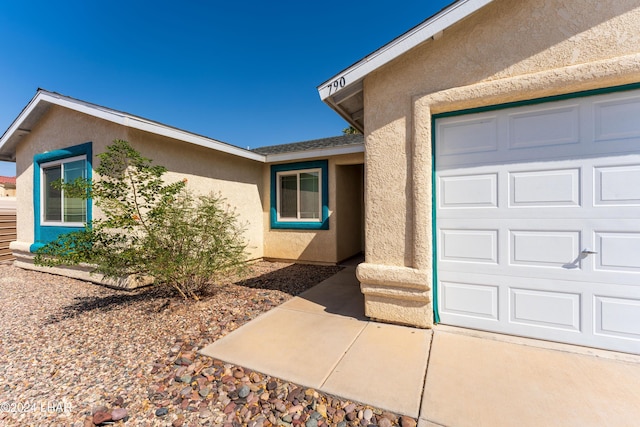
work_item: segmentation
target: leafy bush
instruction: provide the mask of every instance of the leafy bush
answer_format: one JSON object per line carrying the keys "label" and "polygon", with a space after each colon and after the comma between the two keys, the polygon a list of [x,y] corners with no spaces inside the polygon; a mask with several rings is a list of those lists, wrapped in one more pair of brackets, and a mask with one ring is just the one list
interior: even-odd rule
{"label": "leafy bush", "polygon": [[153,278],[155,284],[173,287],[183,297],[196,299],[210,285],[225,275],[241,273],[246,265],[246,246],[236,214],[220,195],[195,196],[186,189],[186,179],[173,183],[167,183],[162,179],[167,170],[163,166],[153,165],[151,160],[140,155],[127,141],[115,140],[105,153],[99,154],[100,163],[96,170],[100,178],[92,181],[79,180],[69,183],[57,182],[56,186],[75,197],[91,198],[104,214],[104,219],[96,219],[83,230],[63,235],[41,248],[35,256],[35,263],[48,266],[90,264],[95,272],[111,278],[120,278],[132,275]]}

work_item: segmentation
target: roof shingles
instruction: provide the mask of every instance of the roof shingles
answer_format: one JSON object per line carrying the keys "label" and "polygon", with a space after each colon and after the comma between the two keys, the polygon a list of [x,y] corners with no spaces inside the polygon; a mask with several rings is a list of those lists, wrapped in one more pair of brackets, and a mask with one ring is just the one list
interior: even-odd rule
{"label": "roof shingles", "polygon": [[283,144],[256,148],[252,150],[253,152],[264,155],[281,154],[285,153],[298,152],[339,147],[362,144],[364,143],[364,138],[362,134],[348,134],[344,135],[294,143]]}

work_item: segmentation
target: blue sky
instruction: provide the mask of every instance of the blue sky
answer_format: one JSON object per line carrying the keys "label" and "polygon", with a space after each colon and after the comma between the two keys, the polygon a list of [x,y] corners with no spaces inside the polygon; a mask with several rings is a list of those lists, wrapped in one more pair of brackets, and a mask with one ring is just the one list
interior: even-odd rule
{"label": "blue sky", "polygon": [[[159,1],[115,0],[97,2],[84,0],[56,1],[4,0],[0,13],[0,133],[6,130],[35,93],[38,87],[150,119],[246,148],[300,141],[341,134],[347,123],[320,100],[316,89],[318,85],[451,3],[443,0],[367,1],[209,1],[205,0]],[[0,175],[15,175],[13,164],[0,164]]]}

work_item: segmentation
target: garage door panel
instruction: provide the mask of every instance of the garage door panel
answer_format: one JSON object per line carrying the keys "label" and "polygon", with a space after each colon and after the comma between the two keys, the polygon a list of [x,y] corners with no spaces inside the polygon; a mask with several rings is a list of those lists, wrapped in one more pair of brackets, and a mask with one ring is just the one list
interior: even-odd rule
{"label": "garage door panel", "polygon": [[610,141],[619,139],[636,138],[640,138],[640,122],[637,117],[640,117],[640,97],[622,97],[618,100],[594,102],[594,109],[595,141]]}
{"label": "garage door panel", "polygon": [[547,108],[508,115],[509,126],[508,145],[509,149],[516,149],[544,147],[555,145],[576,144],[580,143],[579,132],[579,106],[573,105],[559,108]]}
{"label": "garage door panel", "polygon": [[510,293],[510,322],[533,326],[579,332],[581,331],[581,293],[552,292],[533,289],[527,289],[511,288]]}
{"label": "garage door panel", "polygon": [[441,281],[442,301],[442,311],[453,316],[462,316],[482,319],[483,321],[490,320],[498,320],[498,286],[494,285],[486,285],[474,283],[462,283]]}
{"label": "garage door panel", "polygon": [[474,153],[492,152],[497,150],[497,120],[495,116],[485,116],[471,120],[459,119],[450,121],[439,129],[446,140],[448,144],[437,147],[440,156],[444,157],[455,155],[459,156],[463,154]]}
{"label": "garage door panel", "polygon": [[496,172],[491,174],[467,175],[442,177],[440,180],[440,208],[478,208],[497,207],[497,184],[498,176]]}
{"label": "garage door panel", "polygon": [[631,205],[640,206],[640,164],[630,164],[618,166],[603,166],[594,168],[595,180],[595,186],[594,205],[599,206]]}
{"label": "garage door panel", "polygon": [[636,90],[459,116],[436,119],[436,223],[438,292],[441,322],[455,325],[636,353],[640,354],[640,119],[640,90]]}
{"label": "garage door panel", "polygon": [[511,238],[511,244],[509,249],[510,257],[510,264],[516,266],[529,266],[563,268],[575,268],[576,262],[580,260],[581,242],[581,234],[580,230],[572,231],[562,231],[540,230],[533,231],[515,230],[510,230]]}
{"label": "garage door panel", "polygon": [[594,296],[595,318],[594,333],[600,335],[624,338],[640,342],[640,299],[622,298],[616,298],[597,295]]}
{"label": "garage door panel", "polygon": [[594,269],[602,271],[622,271],[632,273],[640,273],[640,232],[595,232],[597,255],[596,253]]}
{"label": "garage door panel", "polygon": [[571,169],[549,170],[520,172],[509,172],[509,184],[510,190],[509,204],[513,207],[557,207],[580,206],[581,184],[579,167]]}
{"label": "garage door panel", "polygon": [[440,235],[441,245],[442,259],[449,261],[477,262],[497,264],[498,230],[467,230],[441,229]]}

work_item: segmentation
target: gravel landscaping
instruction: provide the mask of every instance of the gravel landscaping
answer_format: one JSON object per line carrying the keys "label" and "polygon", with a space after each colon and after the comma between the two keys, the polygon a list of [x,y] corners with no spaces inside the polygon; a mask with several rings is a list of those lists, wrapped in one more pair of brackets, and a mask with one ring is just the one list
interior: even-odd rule
{"label": "gravel landscaping", "polygon": [[258,262],[248,275],[221,285],[200,301],[194,302],[170,298],[163,290],[148,288],[131,292],[111,289],[67,278],[0,264],[0,426],[80,426],[106,425],[143,426],[306,426],[416,426],[416,420],[322,394],[266,375],[199,355],[197,351],[254,318],[336,273],[340,267],[332,267]]}

